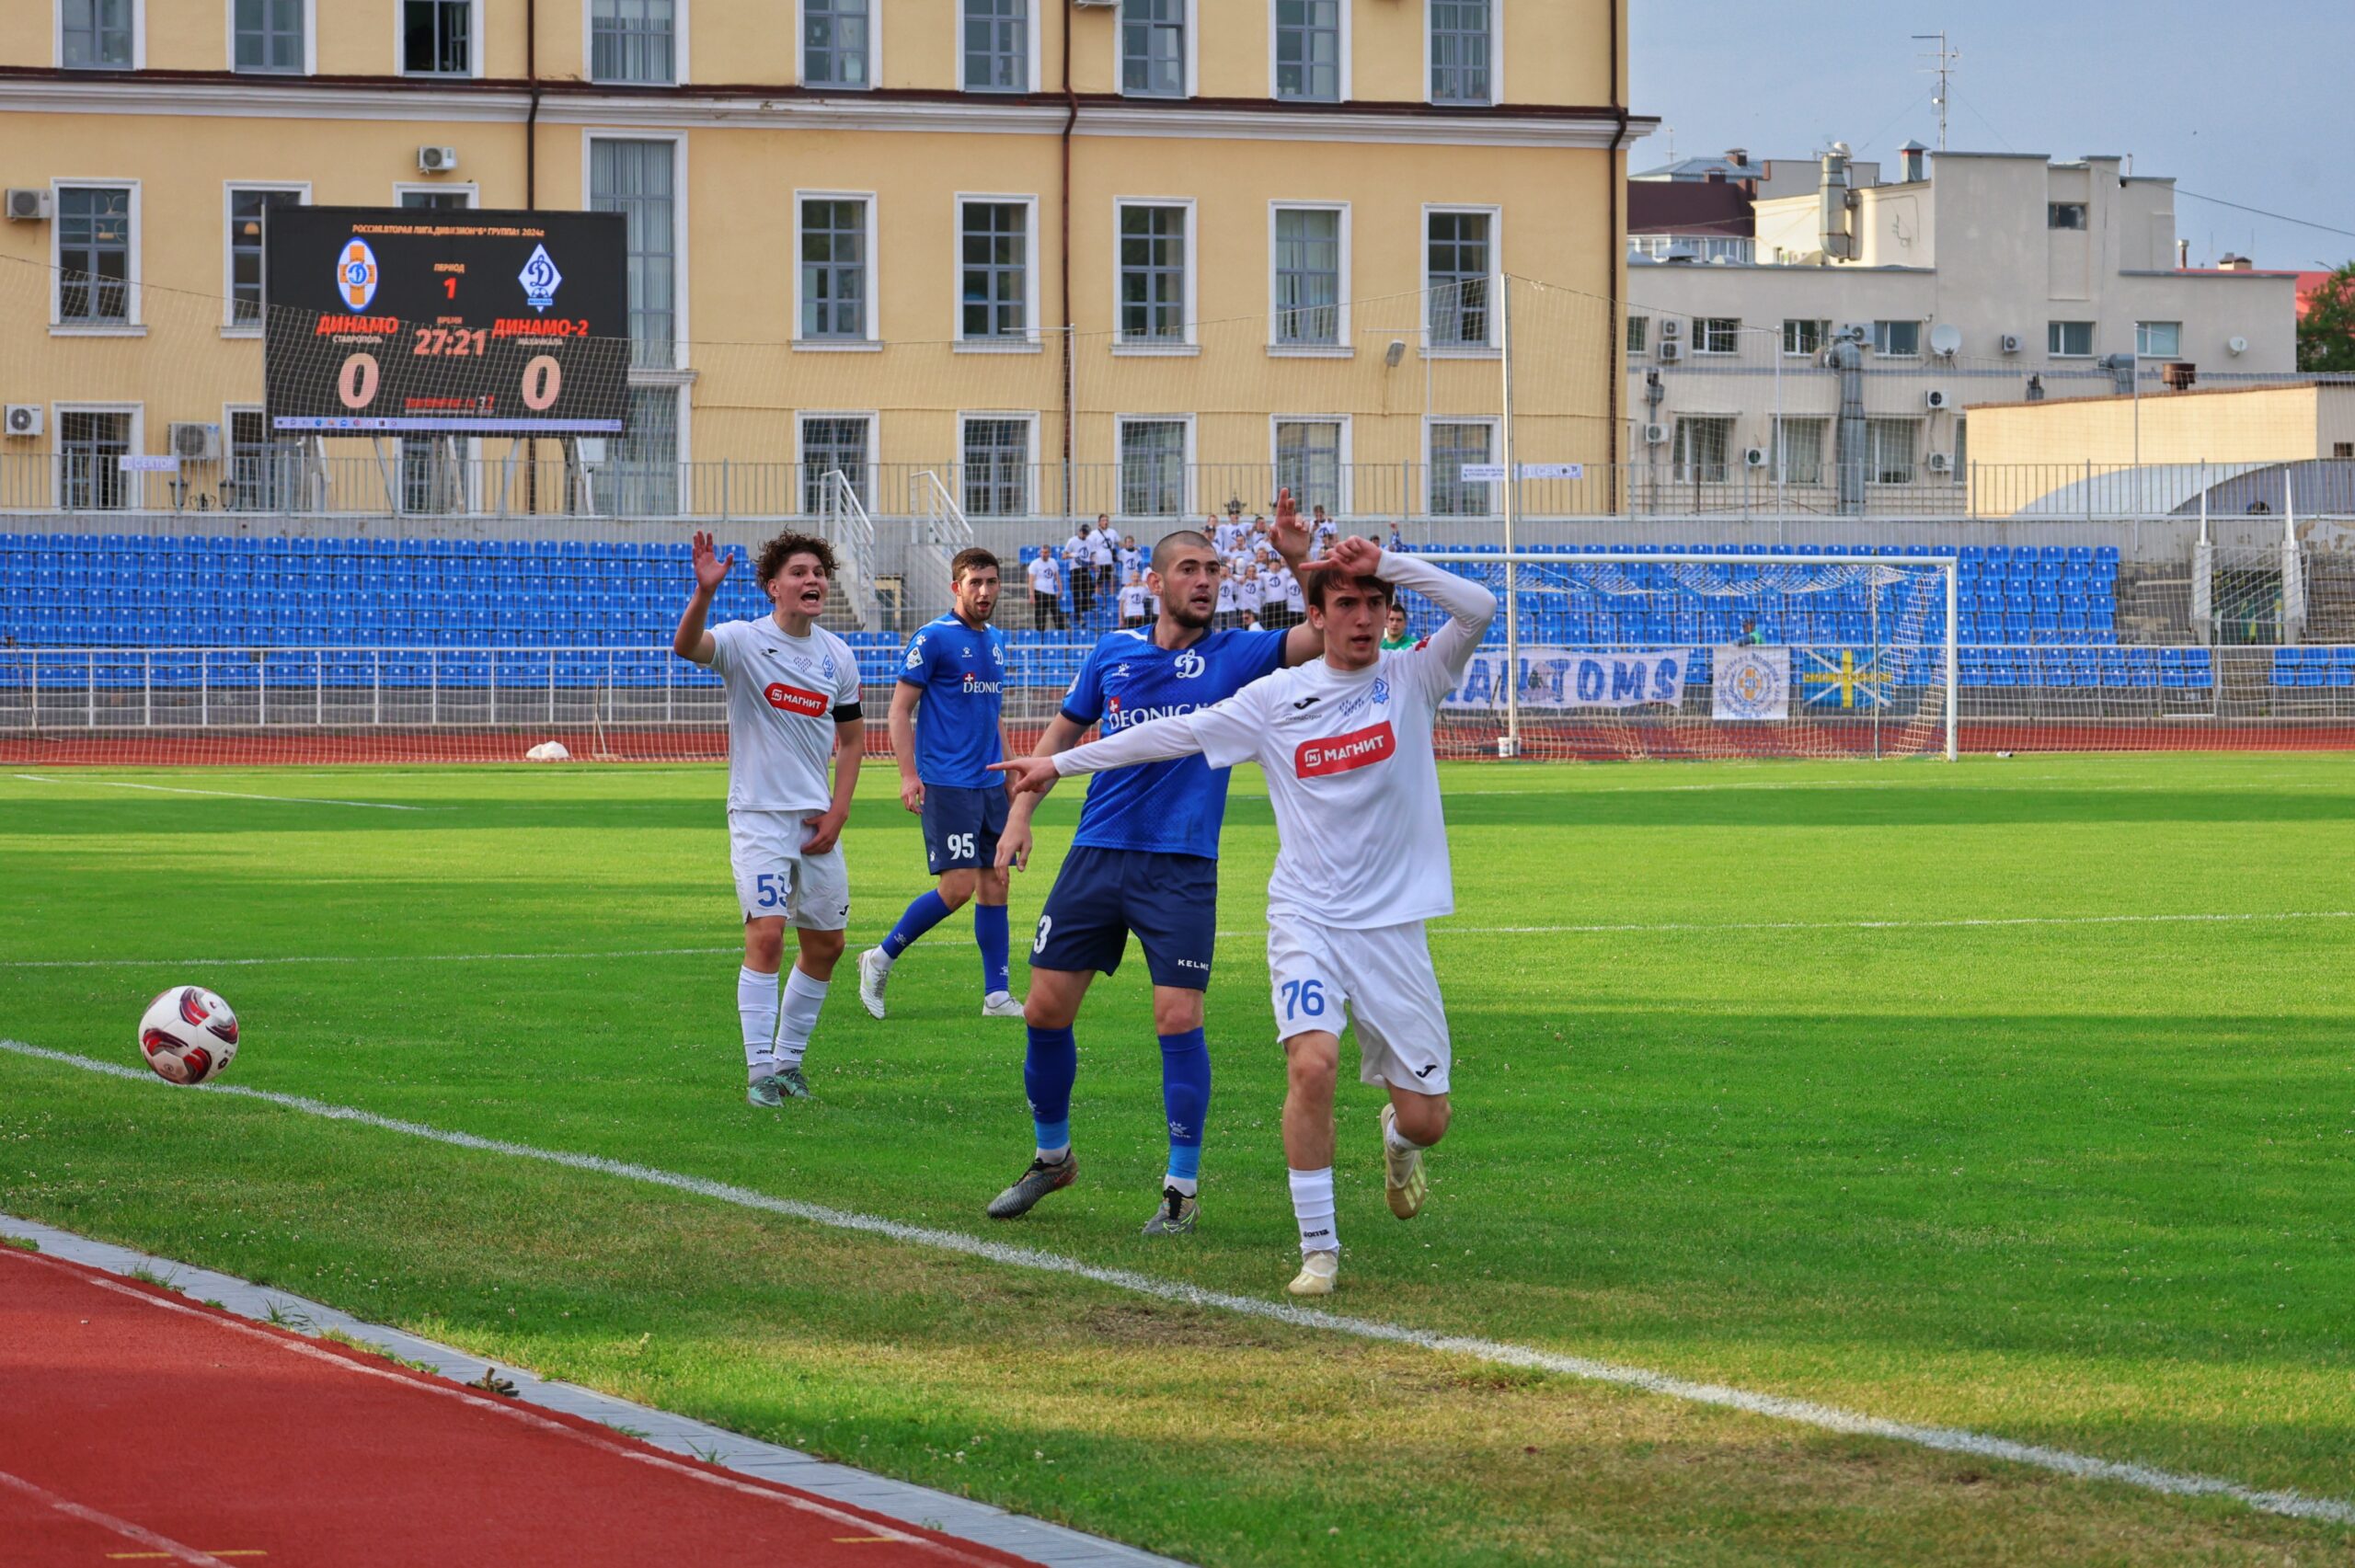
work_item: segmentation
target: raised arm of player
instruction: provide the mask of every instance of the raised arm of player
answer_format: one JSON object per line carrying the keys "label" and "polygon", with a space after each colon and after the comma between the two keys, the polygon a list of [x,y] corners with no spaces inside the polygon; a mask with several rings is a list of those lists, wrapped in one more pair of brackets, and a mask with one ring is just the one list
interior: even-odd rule
{"label": "raised arm of player", "polygon": [[704,666],[713,662],[715,641],[706,624],[716,593],[736,559],[732,549],[724,559],[718,557],[710,533],[698,531],[693,536],[693,571],[696,587],[681,617],[672,644],[675,655]]}
{"label": "raised arm of player", "polygon": [[[1309,528],[1301,521],[1298,506],[1288,487],[1280,491],[1270,529],[1270,540],[1288,568],[1305,587],[1306,574],[1322,568],[1325,563],[1311,563],[1308,558],[1315,540]],[[1324,635],[1304,620],[1287,633],[1282,663],[1287,668],[1318,659],[1324,654]]]}
{"label": "raised arm of player", "polygon": [[1255,756],[1270,723],[1266,699],[1269,678],[1255,681],[1232,697],[1206,708],[1133,725],[1086,745],[996,765],[1016,778],[1023,800],[1034,800],[1058,778],[1170,760],[1200,752],[1213,767],[1228,767]]}
{"label": "raised arm of player", "polygon": [[[1002,765],[997,771],[1009,771],[1009,786],[1025,792],[1017,794],[1009,808],[1006,824],[1000,833],[995,868],[1025,870],[1033,847],[1031,820],[1040,799],[1052,787],[1053,778],[1051,773],[1034,794],[1019,784],[1011,771]],[[1060,712],[1047,724],[1029,759],[1017,759],[1017,765],[1037,759],[1050,759],[1077,745],[1086,727]]]}
{"label": "raised arm of player", "polygon": [[1427,672],[1424,683],[1435,697],[1456,685],[1491,624],[1499,604],[1495,594],[1480,582],[1451,573],[1413,555],[1375,549],[1368,541],[1346,541],[1335,553],[1337,558],[1352,558],[1351,546],[1361,546],[1377,555],[1372,573],[1396,587],[1419,592],[1439,605],[1451,618],[1407,656]]}
{"label": "raised arm of player", "polygon": [[889,735],[900,777],[900,796],[906,810],[920,815],[923,809],[925,790],[918,773],[915,752],[915,714],[922,696],[922,688],[903,681],[896,682],[888,717]]}

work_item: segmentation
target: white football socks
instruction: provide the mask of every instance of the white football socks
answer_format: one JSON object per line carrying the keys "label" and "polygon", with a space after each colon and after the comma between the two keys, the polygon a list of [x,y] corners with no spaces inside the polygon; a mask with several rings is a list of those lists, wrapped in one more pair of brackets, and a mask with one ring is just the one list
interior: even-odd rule
{"label": "white football socks", "polygon": [[748,1080],[756,1080],[773,1073],[773,1048],[779,1020],[779,976],[740,967],[738,989],[738,1005],[741,1024]]}
{"label": "white football socks", "polygon": [[787,974],[783,990],[775,1051],[779,1070],[801,1065],[830,984],[811,978],[796,967]]}
{"label": "white football socks", "polygon": [[1415,1142],[1406,1138],[1393,1123],[1384,1129],[1384,1141],[1386,1150],[1392,1153],[1402,1156],[1410,1152],[1425,1150],[1429,1147]]}
{"label": "white football socks", "polygon": [[1338,1252],[1332,1167],[1313,1171],[1290,1170],[1289,1178],[1292,1204],[1299,1230],[1301,1253]]}

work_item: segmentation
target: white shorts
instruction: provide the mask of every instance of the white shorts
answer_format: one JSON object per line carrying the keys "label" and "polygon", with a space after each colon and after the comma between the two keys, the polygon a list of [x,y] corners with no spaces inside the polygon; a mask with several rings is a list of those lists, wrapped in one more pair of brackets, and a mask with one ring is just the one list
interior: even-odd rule
{"label": "white shorts", "polygon": [[1318,1030],[1338,1035],[1353,1021],[1361,1046],[1361,1081],[1432,1095],[1448,1093],[1452,1051],[1445,1013],[1421,921],[1362,930],[1326,928],[1270,912],[1268,954],[1279,1040]]}
{"label": "white shorts", "polygon": [[801,847],[816,812],[731,811],[729,815],[732,870],[744,919],[782,917],[795,928],[837,932],[846,927],[850,902],[846,869],[840,844],[821,855],[804,855]]}

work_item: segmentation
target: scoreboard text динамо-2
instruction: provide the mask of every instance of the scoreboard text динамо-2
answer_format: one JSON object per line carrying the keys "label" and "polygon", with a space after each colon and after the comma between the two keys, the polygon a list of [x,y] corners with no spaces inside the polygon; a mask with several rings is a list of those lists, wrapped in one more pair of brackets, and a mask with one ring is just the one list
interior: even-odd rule
{"label": "scoreboard text \u0434\u0438\u043d\u0430\u043c\u043e-2", "polygon": [[266,415],[274,432],[616,434],[624,429],[629,353],[625,221],[620,213],[288,206],[270,207],[265,219]]}

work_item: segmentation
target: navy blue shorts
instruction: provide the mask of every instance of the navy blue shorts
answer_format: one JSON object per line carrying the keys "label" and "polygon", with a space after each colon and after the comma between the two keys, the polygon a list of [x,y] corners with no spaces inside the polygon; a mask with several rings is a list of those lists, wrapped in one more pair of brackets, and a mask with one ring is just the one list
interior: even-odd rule
{"label": "navy blue shorts", "polygon": [[1006,821],[1009,803],[1004,786],[996,784],[985,788],[962,788],[925,784],[921,818],[929,870],[935,877],[951,869],[987,868],[994,864],[1000,836]]}
{"label": "navy blue shorts", "polygon": [[1030,956],[1031,967],[1061,971],[1116,973],[1129,935],[1132,932],[1143,946],[1154,985],[1201,990],[1208,989],[1216,935],[1217,863],[1214,859],[1193,855],[1082,846],[1071,850],[1043,908]]}

